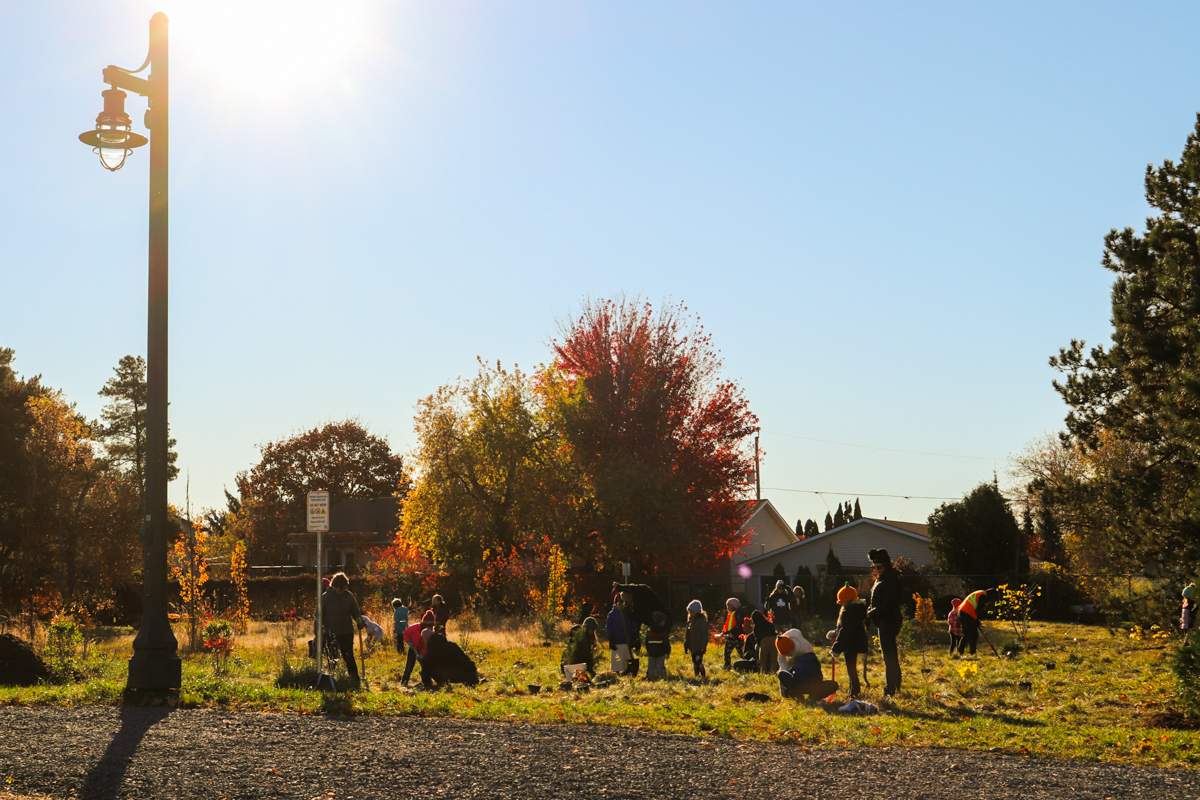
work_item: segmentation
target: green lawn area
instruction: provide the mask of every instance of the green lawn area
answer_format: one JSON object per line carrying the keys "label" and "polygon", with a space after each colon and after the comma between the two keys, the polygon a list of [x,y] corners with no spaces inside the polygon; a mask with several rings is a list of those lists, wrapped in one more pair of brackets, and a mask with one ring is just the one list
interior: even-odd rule
{"label": "green lawn area", "polygon": [[[1031,625],[1028,651],[1011,658],[997,658],[985,644],[978,656],[952,660],[941,646],[930,645],[923,662],[920,648],[909,649],[904,658],[904,690],[878,714],[857,718],[779,698],[774,676],[741,675],[721,669],[721,650],[713,645],[707,653],[709,680],[693,680],[690,661],[677,643],[668,662],[669,679],[659,682],[622,678],[614,685],[585,692],[557,690],[560,646],[542,647],[529,628],[477,632],[464,644],[488,682],[472,688],[458,686],[433,692],[398,685],[403,662],[393,649],[378,651],[365,662],[369,690],[325,696],[311,690],[274,688],[285,657],[295,669],[303,667],[302,639],[289,655],[280,625],[255,622],[237,644],[226,675],[215,676],[212,656],[185,653],[181,706],[226,708],[252,712],[391,714],[505,720],[553,724],[578,723],[642,727],[663,732],[769,741],[797,747],[932,746],[1059,758],[1189,767],[1200,763],[1200,732],[1149,726],[1155,716],[1171,710],[1175,680],[1167,665],[1178,639],[1139,641],[1102,627],[1036,622]],[[119,704],[132,633],[114,632],[93,646],[81,669],[87,681],[30,688],[0,687],[0,705]],[[873,656],[866,701],[881,704],[882,662]],[[1012,641],[1011,632],[992,622],[989,626],[992,642]],[[749,691],[770,695],[769,703],[742,700]],[[544,687],[539,694],[530,694],[530,683]],[[835,706],[847,702],[843,690]]]}

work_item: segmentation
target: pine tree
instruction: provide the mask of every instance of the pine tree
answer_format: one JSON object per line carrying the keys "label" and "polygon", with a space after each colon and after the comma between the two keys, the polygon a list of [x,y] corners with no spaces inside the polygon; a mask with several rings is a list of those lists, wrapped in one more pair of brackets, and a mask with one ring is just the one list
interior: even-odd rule
{"label": "pine tree", "polygon": [[831,530],[835,527],[834,524],[834,520],[828,511],[824,523],[824,530],[827,531]]}
{"label": "pine tree", "polygon": [[845,514],[842,506],[839,504],[834,516],[833,521],[834,527],[840,527],[846,524]]}
{"label": "pine tree", "polygon": [[810,519],[806,521],[804,528],[804,533],[806,537],[809,537],[819,535],[820,531],[818,524],[815,520]]}
{"label": "pine tree", "polygon": [[825,573],[826,577],[841,576],[844,571],[842,564],[830,545],[825,560],[826,568]]}
{"label": "pine tree", "polygon": [[[142,357],[127,355],[120,360],[114,371],[116,375],[108,380],[98,394],[111,400],[101,411],[102,425],[98,433],[109,462],[137,485],[140,498],[144,498],[146,449],[146,413],[147,399],[146,362]],[[175,439],[168,439],[168,481],[177,477]]]}
{"label": "pine tree", "polygon": [[798,539],[801,539],[805,537],[803,520],[798,519],[795,525],[795,533]]}
{"label": "pine tree", "polygon": [[853,520],[858,520],[863,518],[860,503],[858,498],[856,498],[853,511]]}

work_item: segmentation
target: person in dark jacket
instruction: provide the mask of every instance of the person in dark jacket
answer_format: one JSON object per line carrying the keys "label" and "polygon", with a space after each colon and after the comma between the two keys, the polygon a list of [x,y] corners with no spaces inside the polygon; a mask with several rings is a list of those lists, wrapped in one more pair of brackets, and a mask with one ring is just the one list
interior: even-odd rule
{"label": "person in dark jacket", "polygon": [[625,603],[625,611],[637,625],[650,627],[654,625],[654,614],[660,612],[665,615],[667,632],[671,630],[673,621],[669,607],[658,596],[650,586],[642,584],[623,584],[613,583],[613,588],[621,593]]}
{"label": "person in dark jacket", "polygon": [[868,653],[869,640],[866,629],[867,613],[866,603],[858,598],[857,591],[847,583],[837,594],[837,603],[841,606],[838,617],[834,643],[830,651],[835,655],[842,655],[845,661],[851,699],[859,697],[861,690],[857,669],[858,655]]}
{"label": "person in dark jacket", "polygon": [[669,627],[667,616],[663,611],[656,611],[653,616],[652,624],[649,628],[645,642],[647,659],[646,679],[653,680],[667,677],[665,663],[670,654]]}
{"label": "person in dark jacket", "polygon": [[743,634],[740,638],[740,659],[733,662],[732,667],[735,671],[744,673],[757,671],[759,667],[759,657],[757,641],[754,632],[754,622],[751,617],[747,616],[742,623]]}
{"label": "person in dark jacket", "polygon": [[773,591],[767,596],[766,607],[774,626],[775,632],[781,634],[793,627],[793,620],[791,612],[791,607],[795,599],[792,591],[783,580],[778,580]]}
{"label": "person in dark jacket", "polygon": [[774,625],[761,610],[755,610],[751,615],[758,658],[758,670],[764,674],[775,674],[778,670],[777,650],[773,644],[777,634]]}
{"label": "person in dark jacket", "polygon": [[710,633],[710,628],[708,619],[699,600],[693,600],[687,605],[688,624],[686,629],[684,651],[692,656],[694,675],[699,678],[707,677],[704,661],[704,656],[707,649]]}
{"label": "person in dark jacket", "polygon": [[476,665],[456,643],[448,641],[442,634],[427,629],[421,633],[426,643],[426,651],[421,661],[421,680],[426,689],[431,689],[435,684],[460,683],[471,686],[478,684],[479,679]]}
{"label": "person in dark jacket", "polygon": [[606,619],[606,631],[610,652],[610,669],[618,674],[625,674],[629,669],[633,651],[640,646],[640,634],[637,625],[625,610],[624,599],[620,593],[615,593],[613,605]]}
{"label": "person in dark jacket", "polygon": [[799,626],[806,612],[806,597],[804,589],[798,585],[792,586],[792,598],[790,608],[793,621],[793,624]]}
{"label": "person in dark jacket", "polygon": [[354,655],[354,634],[356,624],[359,629],[365,628],[361,611],[354,595],[348,591],[349,580],[344,573],[339,572],[331,579],[331,588],[321,596],[322,622],[325,629],[336,641],[342,655],[354,689],[360,688],[360,679],[357,665]]}
{"label": "person in dark jacket", "polygon": [[598,642],[596,632],[597,626],[596,620],[588,615],[584,620],[582,625],[577,625],[573,627],[562,655],[561,662],[561,667],[577,664],[585,664],[587,674],[593,677],[596,673],[595,664],[596,660],[595,649]]}
{"label": "person in dark jacket", "polygon": [[885,669],[885,696],[892,696],[899,692],[901,684],[901,674],[898,651],[897,638],[903,623],[902,609],[903,591],[900,577],[885,549],[869,550],[868,557],[872,564],[872,573],[875,579],[871,592],[868,618],[876,625]]}

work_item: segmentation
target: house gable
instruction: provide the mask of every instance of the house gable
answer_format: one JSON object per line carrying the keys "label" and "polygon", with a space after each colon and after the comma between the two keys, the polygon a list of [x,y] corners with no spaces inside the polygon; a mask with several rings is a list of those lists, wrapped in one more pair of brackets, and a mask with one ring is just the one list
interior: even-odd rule
{"label": "house gable", "polygon": [[763,553],[768,553],[795,543],[799,540],[791,527],[768,500],[757,500],[753,505],[749,516],[738,531],[738,537],[750,534],[744,547],[732,556],[732,563],[736,565]]}

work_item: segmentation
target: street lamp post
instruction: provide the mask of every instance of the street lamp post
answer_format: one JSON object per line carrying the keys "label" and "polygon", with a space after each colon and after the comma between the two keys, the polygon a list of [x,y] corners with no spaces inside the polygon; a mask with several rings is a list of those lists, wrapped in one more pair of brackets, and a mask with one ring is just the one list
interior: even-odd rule
{"label": "street lamp post", "polygon": [[[181,665],[175,637],[169,623],[166,596],[167,581],[168,377],[168,17],[159,11],[150,20],[149,52],[145,63],[135,71],[110,65],[103,70],[103,81],[111,87],[103,92],[104,110],[97,118],[96,128],[79,136],[81,141],[92,146],[106,169],[117,171],[134,148],[147,144],[147,139],[130,130],[130,120],[124,108],[125,90],[147,97],[148,107],[145,123],[150,132],[147,387],[145,522],[141,530],[144,558],[143,583],[143,618],[133,645],[134,653],[129,662],[127,690],[165,690],[181,688]],[[148,80],[134,76],[149,67]]]}

